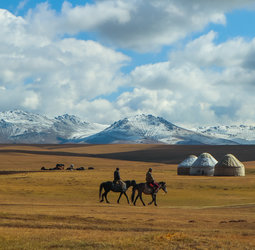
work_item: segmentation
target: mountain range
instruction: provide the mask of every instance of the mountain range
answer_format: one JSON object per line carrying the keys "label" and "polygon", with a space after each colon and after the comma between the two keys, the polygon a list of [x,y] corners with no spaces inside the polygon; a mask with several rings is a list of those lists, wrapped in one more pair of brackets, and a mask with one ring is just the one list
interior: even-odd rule
{"label": "mountain range", "polygon": [[107,144],[112,143],[128,143],[132,144],[143,143],[147,143],[198,145],[204,144],[211,145],[224,145],[247,144],[255,144],[255,127],[251,126],[240,125],[207,127],[201,127],[190,130],[175,125],[163,118],[150,115],[138,115],[117,121],[110,125],[104,125],[96,123],[90,123],[83,121],[76,116],[67,114],[53,118],[49,118],[45,116],[28,112],[17,110],[0,112],[0,143],[6,143],[17,144],[21,143],[30,144],[50,144],[73,143]]}

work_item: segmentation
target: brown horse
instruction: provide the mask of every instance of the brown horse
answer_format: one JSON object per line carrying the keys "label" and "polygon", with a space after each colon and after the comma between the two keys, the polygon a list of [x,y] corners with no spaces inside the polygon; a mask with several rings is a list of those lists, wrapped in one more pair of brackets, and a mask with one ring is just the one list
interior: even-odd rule
{"label": "brown horse", "polygon": [[[136,185],[133,187],[131,199],[134,205],[135,205],[138,198],[139,197],[143,205],[145,206],[145,204],[142,198],[142,193],[146,194],[147,195],[151,195],[152,197],[152,201],[147,204],[150,205],[154,202],[154,205],[157,206],[156,197],[157,194],[160,189],[161,189],[166,193],[167,193],[167,189],[166,184],[165,182],[159,182],[158,184],[159,186],[157,190],[155,192],[152,187],[145,183],[140,183]],[[138,193],[135,199],[134,200],[136,190],[138,190]]]}

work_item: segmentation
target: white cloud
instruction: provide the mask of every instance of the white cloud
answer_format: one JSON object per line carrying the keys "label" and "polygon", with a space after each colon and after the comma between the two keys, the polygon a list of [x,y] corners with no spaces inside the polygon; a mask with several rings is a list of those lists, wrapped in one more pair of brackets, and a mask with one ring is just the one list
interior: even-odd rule
{"label": "white cloud", "polygon": [[217,32],[212,31],[207,34],[200,37],[199,38],[188,43],[184,49],[171,54],[171,61],[178,62],[182,64],[184,60],[188,62],[206,67],[214,66],[223,67],[239,67],[246,58],[249,55],[255,44],[255,40],[250,41],[246,41],[241,37],[237,37],[227,41],[227,42],[216,45],[214,41],[217,36]]}
{"label": "white cloud", "polygon": [[29,92],[28,92],[23,103],[22,104],[23,107],[31,110],[36,110],[38,108],[39,102],[39,98],[38,94],[34,93],[36,92],[31,91]]}
{"label": "white cloud", "polygon": [[111,22],[115,22],[119,24],[123,24],[130,21],[130,11],[136,7],[124,1],[116,0],[118,1],[101,1],[94,4],[86,4],[83,6],[79,6],[73,7],[69,2],[64,2],[62,9],[62,21],[66,23],[66,28],[69,29],[69,32],[72,33],[78,32],[82,30],[92,30],[103,23],[110,21]]}
{"label": "white cloud", "polygon": [[91,121],[100,123],[105,124],[110,124],[114,121],[118,120],[122,116],[121,111],[116,108],[113,103],[112,103],[107,100],[100,98],[92,101],[88,101],[84,100],[76,107],[79,112],[79,113],[83,113],[86,118]]}
{"label": "white cloud", "polygon": [[[51,39],[36,33],[31,33],[30,25],[25,20],[20,17],[16,17],[7,11],[0,10],[0,31],[1,35],[0,44],[0,87],[6,91],[0,91],[0,104],[4,109],[9,103],[9,109],[14,108],[20,108],[24,107],[29,110],[33,110],[49,114],[70,113],[77,113],[79,105],[84,101],[89,101],[101,95],[109,94],[117,90],[125,82],[119,69],[131,59],[123,54],[101,45],[98,42],[78,40],[74,38],[56,39]],[[3,96],[8,94],[8,100]]]}
{"label": "white cloud", "polygon": [[[121,108],[128,108],[127,110],[130,115],[135,112],[140,113],[148,113],[155,114],[153,115],[159,114],[167,110],[172,111],[172,106],[176,105],[175,100],[173,100],[174,93],[170,90],[159,90],[157,91],[151,90],[144,88],[136,88],[131,92],[127,93],[129,92],[124,93],[118,98],[117,102],[117,106]],[[151,112],[147,111],[151,110]]]}
{"label": "white cloud", "polygon": [[102,0],[80,6],[73,6],[66,1],[63,5],[61,13],[56,13],[45,3],[38,5],[37,9],[30,12],[27,17],[27,21],[34,25],[34,30],[41,34],[46,34],[51,37],[55,34],[76,34],[80,32],[92,32],[96,33],[103,39],[116,47],[126,48],[144,52],[158,49],[162,46],[172,44],[185,37],[192,32],[202,31],[204,27],[210,23],[222,24],[226,23],[225,13],[239,7],[254,6],[254,1],[250,0],[222,1],[211,1],[207,0],[201,1],[196,0],[192,1],[188,0],[160,0],[156,1],[152,0],[132,0],[128,1],[122,0]]}
{"label": "white cloud", "polygon": [[[123,54],[94,41],[79,40],[71,35],[81,32],[92,31],[115,46],[142,51],[150,51],[177,42],[192,32],[202,30],[209,22],[225,24],[225,12],[255,1],[177,1],[107,0],[102,0],[82,6],[71,6],[67,1],[63,6],[61,13],[56,13],[47,3],[39,4],[35,10],[30,10],[26,17],[17,17],[4,10],[0,10],[0,104],[2,109],[24,108],[51,115],[57,115],[65,113],[76,114],[89,121],[108,123],[124,117],[138,113],[149,113],[163,117],[178,124],[212,124],[238,120],[244,122],[253,120],[255,102],[253,97],[255,81],[255,40],[247,41],[240,37],[217,45],[214,41],[217,34],[213,31],[190,42],[181,49],[170,54],[169,61],[139,66],[128,75],[121,74],[121,67],[129,62],[130,58]],[[131,90],[121,94],[116,101],[110,101],[102,98],[124,86],[132,87]]]}
{"label": "white cloud", "polygon": [[119,109],[123,108],[126,112],[131,113],[140,110],[145,113],[153,113],[163,116],[173,122],[180,124],[188,123],[197,125],[202,124],[229,123],[238,122],[243,123],[253,121],[254,115],[251,109],[254,109],[255,101],[253,95],[255,88],[255,67],[250,55],[255,55],[255,39],[250,41],[246,41],[240,38],[235,39],[219,44],[215,44],[214,40],[217,34],[214,32],[210,32],[187,44],[183,50],[173,52],[170,56],[169,61],[147,65],[140,66],[133,70],[130,75],[130,80],[135,88],[133,92],[122,94],[118,100]]}

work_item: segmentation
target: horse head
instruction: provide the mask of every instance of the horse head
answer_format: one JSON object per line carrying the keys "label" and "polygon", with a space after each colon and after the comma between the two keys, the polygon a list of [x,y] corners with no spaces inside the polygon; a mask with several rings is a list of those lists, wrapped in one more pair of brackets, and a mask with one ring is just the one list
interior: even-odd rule
{"label": "horse head", "polygon": [[136,185],[136,181],[134,180],[126,180],[128,181],[123,181],[126,183],[127,187],[127,188],[131,186],[135,187],[134,186]]}
{"label": "horse head", "polygon": [[165,182],[159,182],[159,185],[162,190],[166,193],[167,193],[167,187]]}

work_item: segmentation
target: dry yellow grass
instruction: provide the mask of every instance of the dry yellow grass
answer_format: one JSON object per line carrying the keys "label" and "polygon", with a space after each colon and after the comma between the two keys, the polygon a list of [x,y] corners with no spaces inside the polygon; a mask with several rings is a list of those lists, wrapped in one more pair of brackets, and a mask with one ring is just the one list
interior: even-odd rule
{"label": "dry yellow grass", "polygon": [[[255,249],[255,162],[245,162],[247,173],[246,177],[202,177],[176,176],[176,165],[116,160],[87,157],[77,157],[61,155],[49,155],[25,153],[24,150],[32,151],[86,153],[98,153],[125,152],[141,149],[141,146],[129,145],[120,146],[108,145],[99,145],[91,147],[45,146],[41,147],[31,146],[2,146],[0,149],[23,150],[22,153],[10,152],[0,153],[1,164],[0,171],[25,171],[6,175],[0,175],[0,249],[137,249]],[[119,204],[115,204],[119,194],[109,193],[110,204],[100,203],[98,196],[99,184],[104,181],[112,179],[113,171],[118,165],[123,179],[134,179],[138,182],[144,182],[145,173],[149,166],[153,168],[154,177],[159,181],[166,181],[168,186],[168,194],[158,193],[158,207],[150,206],[143,207],[139,200],[136,206],[128,205],[124,196]],[[28,172],[40,170],[41,166],[54,167],[56,163],[63,163],[67,166],[73,163],[75,167],[82,166],[94,166],[95,170],[77,171]],[[144,200],[148,203],[151,198],[144,196]],[[127,193],[130,198],[131,190]]]}

